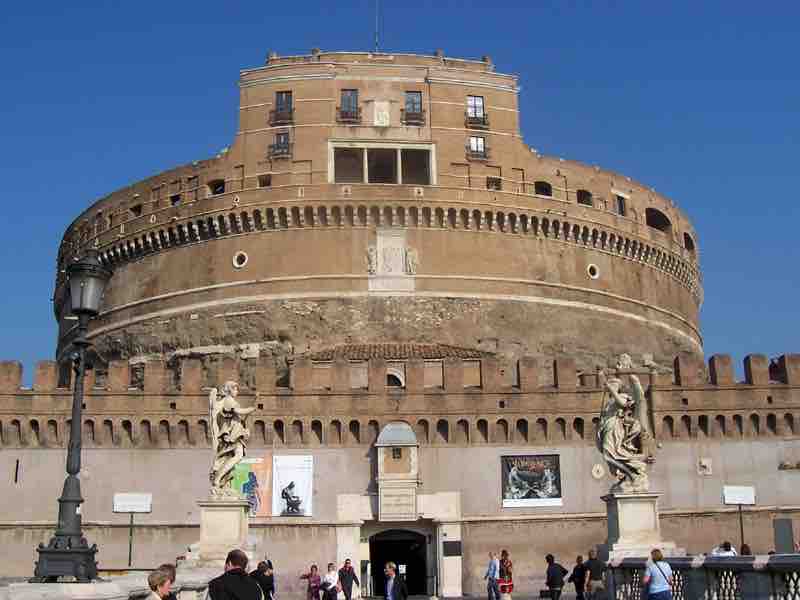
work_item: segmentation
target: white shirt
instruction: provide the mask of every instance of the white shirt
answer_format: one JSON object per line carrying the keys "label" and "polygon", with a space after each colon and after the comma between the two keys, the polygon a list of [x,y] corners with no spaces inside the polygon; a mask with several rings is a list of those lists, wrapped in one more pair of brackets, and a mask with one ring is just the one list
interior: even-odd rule
{"label": "white shirt", "polygon": [[330,571],[325,574],[322,579],[321,584],[322,587],[327,587],[331,588],[335,587],[338,583],[338,574],[336,570]]}

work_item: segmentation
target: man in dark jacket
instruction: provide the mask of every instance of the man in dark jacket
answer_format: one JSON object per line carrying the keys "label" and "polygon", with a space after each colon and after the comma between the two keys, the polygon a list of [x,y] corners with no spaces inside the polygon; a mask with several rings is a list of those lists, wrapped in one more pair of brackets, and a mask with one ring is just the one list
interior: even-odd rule
{"label": "man in dark jacket", "polygon": [[344,594],[346,600],[351,600],[352,595],[353,583],[354,583],[360,587],[360,582],[352,566],[351,559],[347,558],[344,563],[343,567],[338,572],[339,583]]}
{"label": "man in dark jacket", "polygon": [[546,556],[547,567],[546,576],[546,584],[550,592],[550,598],[553,600],[559,600],[564,584],[564,578],[569,572],[561,565],[555,562],[554,556],[551,553]]}
{"label": "man in dark jacket", "polygon": [[274,573],[272,564],[270,560],[258,562],[257,569],[251,572],[250,576],[254,578],[259,585],[263,593],[264,600],[271,600],[275,591],[274,580]]}
{"label": "man in dark jacket", "polygon": [[225,573],[209,582],[209,595],[212,600],[264,600],[261,588],[254,578],[250,577],[246,571],[248,559],[244,552],[238,549],[228,552],[225,564]]}
{"label": "man in dark jacket", "polygon": [[386,600],[407,600],[408,596],[408,591],[404,579],[397,576],[397,567],[394,562],[390,562],[385,565],[384,573],[386,577],[386,587],[385,596]]}

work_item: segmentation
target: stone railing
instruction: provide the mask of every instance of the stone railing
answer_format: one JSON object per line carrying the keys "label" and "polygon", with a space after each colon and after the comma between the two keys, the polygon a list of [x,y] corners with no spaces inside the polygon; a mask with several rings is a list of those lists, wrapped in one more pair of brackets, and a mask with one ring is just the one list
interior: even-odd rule
{"label": "stone railing", "polygon": [[[670,558],[666,560],[673,572],[672,594],[674,600],[800,600],[800,554],[791,555],[754,556],[725,558],[719,557],[690,557]],[[643,579],[646,563],[645,559],[625,559],[619,562],[611,562],[607,576],[608,598],[614,600],[639,600],[644,597],[642,593]]]}
{"label": "stone railing", "polygon": [[[145,600],[151,592],[147,584],[147,573],[138,573],[106,578],[90,583],[17,583],[0,588],[0,600]],[[209,580],[222,573],[221,569],[195,568],[187,568],[178,570],[177,580],[171,589],[180,600],[202,600],[206,599]]]}

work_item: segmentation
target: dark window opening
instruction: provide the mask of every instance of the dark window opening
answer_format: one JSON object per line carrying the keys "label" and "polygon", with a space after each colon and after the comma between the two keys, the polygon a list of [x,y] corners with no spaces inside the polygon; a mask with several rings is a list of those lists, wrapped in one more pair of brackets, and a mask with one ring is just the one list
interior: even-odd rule
{"label": "dark window opening", "polygon": [[536,181],[534,184],[534,193],[537,195],[551,197],[553,196],[552,185],[545,181]]}
{"label": "dark window opening", "polygon": [[398,460],[402,459],[402,448],[397,447],[393,447],[392,450],[392,457],[394,460]]}
{"label": "dark window opening", "polygon": [[665,214],[658,210],[653,208],[647,208],[645,212],[646,220],[647,225],[660,231],[668,234],[671,230],[671,223],[669,219]]}
{"label": "dark window opening", "polygon": [[269,187],[272,185],[271,174],[267,174],[263,175],[258,175],[258,187],[262,188],[265,187]]}
{"label": "dark window opening", "polygon": [[291,156],[291,148],[289,132],[280,132],[275,135],[274,144],[270,145],[269,154],[272,157],[287,157]]}
{"label": "dark window opening", "polygon": [[626,215],[626,198],[617,194],[615,197],[616,211],[619,215],[624,216]]}
{"label": "dark window opening", "polygon": [[170,202],[171,206],[176,206],[180,204],[182,199],[182,198],[181,194],[175,194],[171,196],[170,197]]}
{"label": "dark window opening", "polygon": [[292,102],[292,91],[280,91],[276,93],[276,109],[279,111],[291,111],[293,103]]}
{"label": "dark window opening", "polygon": [[397,152],[393,149],[367,149],[368,173],[369,183],[397,183]]}
{"label": "dark window opening", "polygon": [[591,192],[584,190],[577,190],[577,203],[582,205],[589,206],[593,206],[593,200]]}
{"label": "dark window opening", "polygon": [[16,459],[15,467],[14,472],[14,483],[17,484],[19,483],[20,467],[20,463],[19,459]]}
{"label": "dark window opening", "polygon": [[138,205],[131,206],[129,209],[130,213],[133,218],[140,217],[142,214],[142,208],[143,210],[142,204],[136,204]]}
{"label": "dark window opening", "polygon": [[292,91],[281,91],[276,93],[275,102],[275,109],[270,112],[270,123],[273,125],[277,125],[291,123],[293,120],[293,106]]}
{"label": "dark window opening", "polygon": [[363,162],[363,156],[364,150],[359,148],[336,148],[334,151],[334,181],[337,183],[364,183]]}
{"label": "dark window opening", "polygon": [[352,89],[341,90],[341,105],[338,110],[338,121],[346,123],[357,123],[361,121],[361,113],[358,102],[358,90]]}
{"label": "dark window opening", "polygon": [[689,234],[684,232],[683,236],[684,238],[684,245],[685,249],[693,253],[695,250],[695,246],[694,242],[692,238]]}
{"label": "dark window opening", "polygon": [[222,179],[216,179],[218,180],[213,180],[208,183],[209,190],[212,195],[216,195],[225,193],[225,181]]}
{"label": "dark window opening", "polygon": [[430,185],[430,152],[427,150],[410,149],[401,151],[402,173],[402,180],[404,184],[421,185]]}
{"label": "dark window opening", "polygon": [[405,94],[405,101],[402,116],[402,122],[407,125],[424,125],[424,111],[422,107],[422,93],[418,91],[407,91]]}
{"label": "dark window opening", "polygon": [[486,189],[500,191],[502,190],[502,181],[500,177],[486,176]]}
{"label": "dark window opening", "polygon": [[387,387],[403,387],[401,379],[396,375],[392,374],[388,374],[386,383]]}

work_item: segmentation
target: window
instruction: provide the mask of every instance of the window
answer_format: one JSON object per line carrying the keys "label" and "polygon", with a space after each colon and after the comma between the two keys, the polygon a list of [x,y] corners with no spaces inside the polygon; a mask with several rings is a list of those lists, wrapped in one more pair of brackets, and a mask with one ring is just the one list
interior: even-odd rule
{"label": "window", "polygon": [[269,148],[269,156],[274,157],[283,158],[291,156],[291,146],[289,132],[280,132],[275,134],[274,143]]}
{"label": "window", "polygon": [[276,92],[276,101],[275,105],[278,112],[292,112],[292,91],[282,91],[280,92]]}
{"label": "window", "polygon": [[392,450],[392,459],[395,460],[401,460],[402,458],[402,448],[398,447],[393,447]]}
{"label": "window", "polygon": [[217,179],[215,180],[209,181],[208,185],[209,191],[211,195],[216,195],[225,193],[225,181],[222,179]]}
{"label": "window", "polygon": [[671,230],[671,223],[669,219],[665,214],[658,210],[653,208],[647,208],[645,212],[646,222],[647,225],[660,231],[669,234]]}
{"label": "window", "polygon": [[180,193],[176,194],[173,194],[170,198],[170,202],[172,206],[176,206],[180,204],[182,199]]}
{"label": "window", "polygon": [[275,144],[278,146],[284,146],[289,147],[289,132],[281,132],[276,134],[275,139]]}
{"label": "window", "polygon": [[480,96],[475,96],[469,95],[467,98],[467,116],[471,118],[478,118],[482,119],[484,116],[484,98]]}
{"label": "window", "polygon": [[421,114],[422,110],[422,93],[418,91],[407,91],[405,94],[405,109],[406,113]]}
{"label": "window", "polygon": [[485,142],[485,138],[481,136],[470,136],[467,148],[468,156],[471,158],[486,158],[487,156]]}
{"label": "window", "polygon": [[552,189],[552,185],[545,181],[536,181],[534,184],[534,193],[537,195],[552,197],[553,195]]}
{"label": "window", "polygon": [[271,181],[271,174],[258,175],[258,187],[261,188],[266,187],[270,187],[272,182]]}
{"label": "window", "polygon": [[364,183],[363,163],[364,149],[360,148],[334,148],[334,181],[337,183]]}
{"label": "window", "polygon": [[593,206],[593,200],[591,192],[584,190],[577,190],[577,203],[582,205],[589,206]]}
{"label": "window", "polygon": [[140,217],[142,214],[142,204],[138,204],[131,206],[129,209],[132,218]]}
{"label": "window", "polygon": [[486,188],[490,190],[494,190],[501,191],[502,189],[502,181],[500,177],[496,177],[488,176],[486,179]]}
{"label": "window", "polygon": [[394,149],[369,148],[367,151],[368,173],[369,183],[397,183],[397,151]]}
{"label": "window", "polygon": [[694,253],[695,249],[695,244],[692,237],[687,233],[685,231],[683,235],[684,239],[684,246],[687,251]]}
{"label": "window", "polygon": [[626,215],[626,198],[620,195],[616,195],[615,197],[616,211],[619,215],[624,216]]}
{"label": "window", "polygon": [[418,149],[403,149],[401,152],[402,174],[402,180],[403,184],[418,185],[430,185],[430,151]]}

